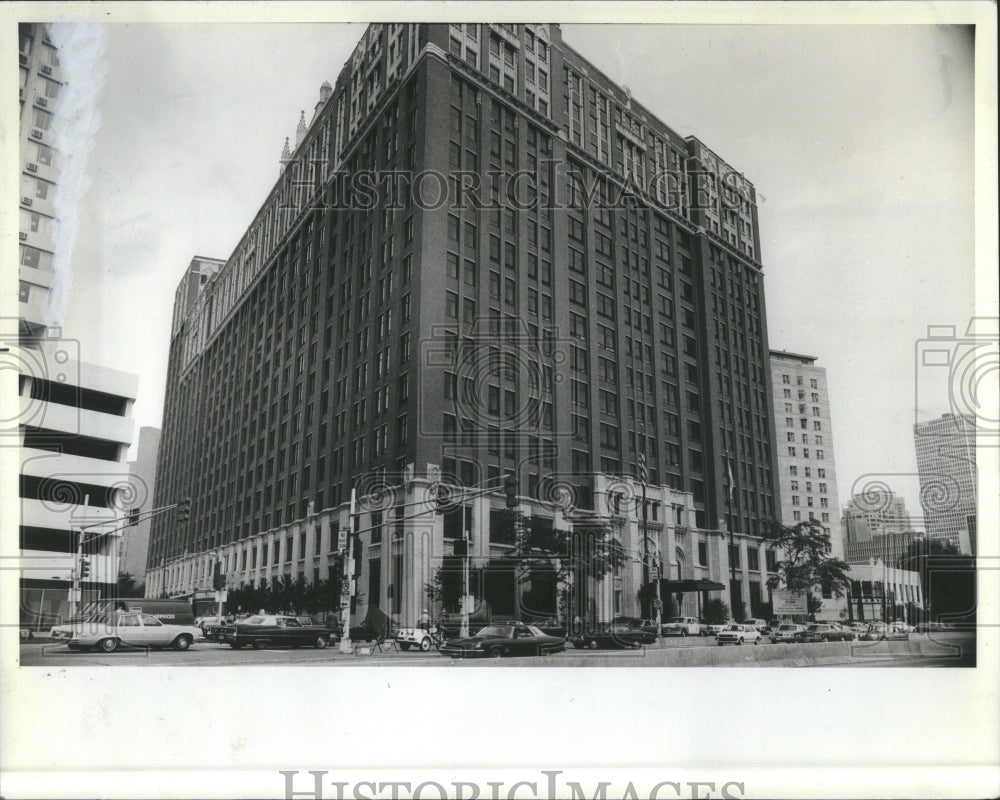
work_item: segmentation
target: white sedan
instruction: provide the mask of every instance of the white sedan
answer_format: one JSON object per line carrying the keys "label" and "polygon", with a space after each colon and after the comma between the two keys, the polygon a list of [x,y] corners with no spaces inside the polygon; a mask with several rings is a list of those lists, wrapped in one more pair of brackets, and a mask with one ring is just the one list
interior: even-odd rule
{"label": "white sedan", "polygon": [[200,629],[194,626],[166,624],[152,615],[136,613],[121,613],[74,625],[67,645],[70,649],[85,651],[95,647],[109,653],[123,646],[150,648],[172,647],[177,650],[187,650],[201,635]]}
{"label": "white sedan", "polygon": [[679,616],[671,618],[669,622],[663,624],[661,630],[661,635],[665,636],[674,635],[684,636],[693,635],[702,635],[703,633],[701,624],[697,618]]}
{"label": "white sedan", "polygon": [[719,646],[726,644],[742,645],[751,642],[756,645],[759,645],[762,635],[758,629],[752,625],[738,624],[732,624],[725,628],[716,635],[716,641]]}

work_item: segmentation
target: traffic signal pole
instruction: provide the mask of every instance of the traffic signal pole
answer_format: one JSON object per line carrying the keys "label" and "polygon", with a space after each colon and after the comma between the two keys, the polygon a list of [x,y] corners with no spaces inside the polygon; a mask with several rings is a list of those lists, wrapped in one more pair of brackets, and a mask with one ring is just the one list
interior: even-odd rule
{"label": "traffic signal pole", "polygon": [[[83,558],[84,526],[77,527],[77,549],[74,563],[72,587],[70,592],[69,607],[69,612],[71,620],[77,615],[78,605],[81,599],[81,585]],[[89,493],[84,498],[84,508],[89,507]]]}

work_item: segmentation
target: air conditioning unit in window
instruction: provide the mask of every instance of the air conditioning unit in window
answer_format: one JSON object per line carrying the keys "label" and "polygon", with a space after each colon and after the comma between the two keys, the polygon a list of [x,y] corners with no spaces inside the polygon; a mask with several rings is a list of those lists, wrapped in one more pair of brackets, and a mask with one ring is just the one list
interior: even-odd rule
{"label": "air conditioning unit in window", "polygon": [[43,135],[43,132],[39,129],[33,129],[31,133],[32,138],[41,139]]}
{"label": "air conditioning unit in window", "polygon": [[47,99],[44,97],[37,97],[36,100],[37,104],[42,107],[47,107],[48,103]]}
{"label": "air conditioning unit in window", "polygon": [[28,58],[26,54],[22,53],[19,53],[19,64],[22,66],[26,66],[28,62]]}
{"label": "air conditioning unit in window", "polygon": [[46,75],[51,75],[52,70],[51,66],[45,65],[44,64],[41,68],[41,72]]}
{"label": "air conditioning unit in window", "polygon": [[28,171],[35,172],[37,172],[38,168],[37,164],[32,162],[28,162],[26,166]]}
{"label": "air conditioning unit in window", "polygon": [[22,231],[20,232],[19,233],[19,239],[23,241],[27,239],[27,233]]}
{"label": "air conditioning unit in window", "polygon": [[26,206],[31,206],[32,204],[32,198],[25,196],[26,197],[22,197],[22,204]]}

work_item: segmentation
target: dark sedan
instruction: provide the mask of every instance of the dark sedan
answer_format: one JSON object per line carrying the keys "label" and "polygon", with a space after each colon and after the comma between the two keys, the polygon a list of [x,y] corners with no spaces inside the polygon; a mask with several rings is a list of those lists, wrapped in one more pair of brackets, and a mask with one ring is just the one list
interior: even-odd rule
{"label": "dark sedan", "polygon": [[565,650],[565,639],[546,634],[534,626],[515,623],[489,625],[481,629],[473,636],[448,640],[439,648],[439,652],[456,658],[467,657],[483,657],[498,658],[506,656],[543,656]]}
{"label": "dark sedan", "polygon": [[856,639],[856,635],[853,630],[844,628],[839,625],[823,623],[815,623],[809,625],[803,635],[801,641],[806,642],[817,642],[850,641]]}
{"label": "dark sedan", "polygon": [[269,615],[256,615],[240,621],[224,631],[225,640],[234,650],[250,644],[257,650],[272,646],[310,646],[320,649],[325,648],[331,639],[330,631],[322,625],[306,625],[293,616]]}
{"label": "dark sedan", "polygon": [[619,648],[638,648],[643,645],[653,644],[656,640],[656,634],[649,630],[622,623],[613,623],[604,630],[588,631],[576,636],[571,639],[573,646],[578,649]]}

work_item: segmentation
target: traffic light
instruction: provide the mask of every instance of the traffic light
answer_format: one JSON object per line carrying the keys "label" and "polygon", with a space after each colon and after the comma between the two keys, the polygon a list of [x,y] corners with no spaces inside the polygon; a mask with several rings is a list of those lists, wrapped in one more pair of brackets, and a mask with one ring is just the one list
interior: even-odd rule
{"label": "traffic light", "polygon": [[81,579],[88,577],[90,574],[90,560],[86,558],[81,558],[80,565],[80,575]]}
{"label": "traffic light", "polygon": [[177,523],[184,523],[188,521],[190,516],[190,508],[191,502],[190,497],[185,497],[177,504]]}
{"label": "traffic light", "polygon": [[226,589],[226,577],[221,568],[221,562],[216,562],[214,565],[212,586],[214,590],[220,591]]}
{"label": "traffic light", "polygon": [[504,486],[504,490],[506,497],[506,507],[509,509],[515,509],[519,506],[517,497],[518,491],[518,482],[515,474],[511,473],[505,477]]}

